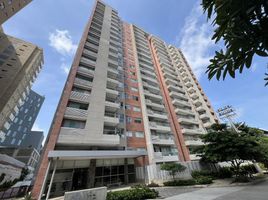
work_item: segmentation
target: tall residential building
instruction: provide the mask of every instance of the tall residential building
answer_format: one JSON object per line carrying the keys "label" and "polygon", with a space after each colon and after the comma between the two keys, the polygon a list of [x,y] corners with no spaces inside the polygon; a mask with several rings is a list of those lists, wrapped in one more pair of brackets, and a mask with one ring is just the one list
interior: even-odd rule
{"label": "tall residential building", "polygon": [[1,0],[0,3],[0,25],[4,23],[7,20],[14,15],[20,10],[32,1],[33,0]]}
{"label": "tall residential building", "polygon": [[121,21],[116,10],[100,1],[97,1],[81,39],[53,121],[50,130],[45,146],[42,159],[33,190],[34,197],[40,199],[44,194],[50,197],[63,195],[65,191],[104,186],[115,186],[139,181],[143,182],[160,181],[168,177],[166,173],[160,170],[160,164],[166,162],[183,162],[190,167],[198,166],[198,157],[191,153],[195,147],[202,144],[197,135],[206,133],[206,128],[217,121],[214,111],[192,72],[181,51],[138,27]]}
{"label": "tall residential building", "polygon": [[31,131],[32,128],[39,112],[44,100],[44,96],[42,96],[31,90],[30,91],[25,100],[23,104],[19,107],[18,108],[18,113],[13,117],[15,117],[13,121],[9,122],[10,123],[10,127],[9,128],[5,134],[6,136],[4,140],[0,142],[0,146],[13,147],[19,147],[17,148],[26,147],[32,147],[38,150],[38,152],[41,148],[42,143],[44,136],[43,137],[43,132],[37,131]]}
{"label": "tall residential building", "polygon": [[20,107],[30,91],[31,86],[41,69],[43,62],[43,51],[37,46],[28,42],[12,37],[0,32],[0,96],[0,139],[1,141],[5,140],[6,134],[10,127],[10,121],[13,121],[15,117],[19,110],[18,107]]}

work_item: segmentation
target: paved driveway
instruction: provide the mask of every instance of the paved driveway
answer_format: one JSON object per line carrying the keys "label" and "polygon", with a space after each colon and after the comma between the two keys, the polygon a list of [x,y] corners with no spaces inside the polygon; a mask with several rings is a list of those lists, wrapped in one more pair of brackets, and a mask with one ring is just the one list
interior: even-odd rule
{"label": "paved driveway", "polygon": [[233,187],[205,188],[184,193],[182,193],[186,191],[184,191],[180,194],[170,197],[169,197],[164,200],[268,200],[268,182],[266,179],[266,181],[259,183],[255,185],[241,186]]}

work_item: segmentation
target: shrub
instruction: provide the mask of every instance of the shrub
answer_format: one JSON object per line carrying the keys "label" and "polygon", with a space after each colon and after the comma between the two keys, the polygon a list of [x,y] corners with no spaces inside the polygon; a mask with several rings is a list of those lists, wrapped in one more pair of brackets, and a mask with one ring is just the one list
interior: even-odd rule
{"label": "shrub", "polygon": [[193,179],[189,179],[187,180],[180,180],[168,181],[163,183],[165,187],[166,186],[182,186],[195,185],[196,183],[197,182]]}
{"label": "shrub", "polygon": [[152,182],[149,184],[146,185],[149,187],[158,187],[160,186],[156,183]]}
{"label": "shrub", "polygon": [[232,170],[228,167],[222,167],[218,169],[220,170],[216,173],[217,177],[218,178],[222,179],[226,178],[230,178],[234,175],[233,174]]}
{"label": "shrub", "polygon": [[203,176],[199,176],[199,177],[195,179],[196,183],[201,185],[204,184],[209,184],[213,183],[213,179],[211,177]]}
{"label": "shrub", "polygon": [[201,177],[208,176],[206,177],[211,177],[211,178],[215,177],[215,173],[210,171],[204,170],[199,170],[201,171],[196,170],[194,171],[192,171],[191,176],[195,179]]}
{"label": "shrub", "polygon": [[154,198],[158,197],[158,193],[156,190],[152,189],[149,188],[143,185],[138,185],[131,188],[131,189],[119,191],[109,192],[108,191],[106,200],[138,200],[151,199],[156,199]]}

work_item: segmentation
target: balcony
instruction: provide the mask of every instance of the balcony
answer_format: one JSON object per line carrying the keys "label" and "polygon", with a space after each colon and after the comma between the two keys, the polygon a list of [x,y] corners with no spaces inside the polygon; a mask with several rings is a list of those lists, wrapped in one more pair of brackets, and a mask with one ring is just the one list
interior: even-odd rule
{"label": "balcony", "polygon": [[194,85],[190,82],[192,81],[189,81],[185,83],[186,87],[188,87],[188,88],[193,86]]}
{"label": "balcony", "polygon": [[155,152],[154,154],[155,162],[174,162],[179,161],[178,156],[179,155],[174,155],[174,153],[170,152],[171,153],[161,152]]}
{"label": "balcony", "polygon": [[158,130],[160,132],[170,132],[171,130],[170,126],[168,125],[170,124],[166,124],[157,122],[149,122],[150,128],[150,129],[154,130]]}
{"label": "balcony", "polygon": [[202,101],[201,103],[200,99],[195,99],[193,102],[196,107],[198,107],[202,105]]}
{"label": "balcony", "polygon": [[84,49],[83,52],[83,54],[88,56],[97,57],[97,54],[93,52],[86,49]]}
{"label": "balcony", "polygon": [[105,147],[110,146],[116,146],[120,145],[120,139],[119,135],[104,135],[100,134],[94,135],[96,134],[90,134],[90,132],[86,129],[79,129],[73,128],[61,127],[58,139],[57,141],[57,145],[69,146],[87,146],[85,147],[97,145]]}
{"label": "balcony", "polygon": [[80,109],[69,107],[67,107],[64,114],[65,117],[71,119],[77,119],[86,120],[88,113],[88,112],[89,111]]}
{"label": "balcony", "polygon": [[184,92],[183,88],[182,88],[181,84],[176,83],[178,84],[174,85],[168,85],[167,87],[170,91],[181,92],[179,91]]}
{"label": "balcony", "polygon": [[108,76],[110,76],[114,78],[114,79],[117,78],[118,74],[119,74],[118,70],[114,69],[115,68],[108,67],[107,71],[108,69]]}
{"label": "balcony", "polygon": [[169,85],[176,85],[180,82],[178,80],[174,80],[169,78],[165,78],[165,82]]}
{"label": "balcony", "polygon": [[143,75],[141,75],[142,79],[147,80],[156,84],[158,84],[157,78],[153,78]]}
{"label": "balcony", "polygon": [[186,94],[179,93],[174,91],[173,91],[169,93],[170,96],[174,98],[180,98],[185,100],[188,101],[188,96],[187,98]]}
{"label": "balcony", "polygon": [[71,95],[70,95],[69,99],[76,101],[76,102],[87,103],[90,101],[90,94],[81,93],[76,91],[71,91]]}
{"label": "balcony", "polygon": [[113,89],[106,88],[106,93],[107,97],[109,97],[113,99],[116,99],[118,97],[119,93],[117,90],[113,90]]}
{"label": "balcony", "polygon": [[194,118],[184,118],[180,117],[178,120],[179,123],[188,124],[194,124],[198,125],[199,124],[197,120]]}
{"label": "balcony", "polygon": [[167,72],[164,72],[163,75],[166,79],[169,78],[172,80],[176,81],[177,82],[178,81],[178,77]]}
{"label": "balcony", "polygon": [[200,129],[191,129],[183,128],[182,131],[183,134],[188,135],[201,135],[205,133]]}
{"label": "balcony", "polygon": [[198,98],[199,97],[197,93],[196,92],[191,94],[190,95],[190,96],[193,100]]}
{"label": "balcony", "polygon": [[209,120],[210,118],[208,114],[204,113],[205,114],[201,114],[200,117],[202,120]]}
{"label": "balcony", "polygon": [[188,92],[193,93],[195,93],[196,92],[194,88],[193,87],[189,87],[191,88],[188,88]]}
{"label": "balcony", "polygon": [[207,110],[202,106],[199,107],[195,109],[199,112],[203,112]]}
{"label": "balcony", "polygon": [[119,123],[119,119],[116,115],[116,114],[105,113],[104,120],[104,125],[109,126],[117,126]]}
{"label": "balcony", "polygon": [[119,63],[117,62],[119,61],[115,61],[111,59],[108,59],[108,62],[114,65],[118,66]]}
{"label": "balcony", "polygon": [[106,110],[113,112],[118,111],[116,110],[120,109],[120,103],[108,101],[105,101],[105,104]]}
{"label": "balcony", "polygon": [[91,70],[84,67],[78,67],[77,73],[78,72],[80,74],[87,76],[93,77],[94,75],[94,70]]}
{"label": "balcony", "polygon": [[200,140],[199,139],[197,140],[186,140],[185,143],[186,146],[201,146],[205,144]]}
{"label": "balcony", "polygon": [[207,122],[203,124],[205,128],[209,128],[213,123],[212,123],[208,121],[209,122]]}
{"label": "balcony", "polygon": [[158,94],[154,94],[147,90],[144,90],[144,94],[149,97],[153,99],[160,100],[162,100],[162,96]]}
{"label": "balcony", "polygon": [[163,139],[165,138],[161,138],[158,136],[152,136],[152,142],[153,144],[164,145],[173,145],[171,146],[175,145],[174,140],[170,137],[171,138],[167,138]]}
{"label": "balcony", "polygon": [[160,119],[164,119],[164,120],[168,119],[167,114],[163,112],[159,112],[148,109],[147,110],[147,115],[152,117]]}
{"label": "balcony", "polygon": [[107,84],[108,84],[110,88],[116,89],[118,87],[119,83],[119,81],[115,79],[107,78]]}
{"label": "balcony", "polygon": [[191,107],[188,101],[186,101],[174,99],[173,102],[172,100],[173,105],[178,106],[184,106]]}
{"label": "balcony", "polygon": [[87,88],[88,89],[89,87],[89,90],[92,86],[92,82],[84,80],[79,78],[75,78],[74,83],[74,84],[83,88]]}
{"label": "balcony", "polygon": [[156,92],[160,92],[160,89],[159,88],[152,85],[153,84],[148,84],[147,82],[143,81],[143,86],[147,87],[149,91],[156,93]]}
{"label": "balcony", "polygon": [[188,115],[195,116],[195,114],[192,110],[179,108],[176,108],[175,111],[177,114],[184,114]]}
{"label": "balcony", "polygon": [[164,110],[164,108],[165,108],[163,104],[161,104],[155,103],[148,99],[146,99],[146,105],[152,106],[154,108],[158,110]]}
{"label": "balcony", "polygon": [[86,65],[94,65],[95,67],[96,62],[84,57],[81,57],[81,58],[80,62]]}

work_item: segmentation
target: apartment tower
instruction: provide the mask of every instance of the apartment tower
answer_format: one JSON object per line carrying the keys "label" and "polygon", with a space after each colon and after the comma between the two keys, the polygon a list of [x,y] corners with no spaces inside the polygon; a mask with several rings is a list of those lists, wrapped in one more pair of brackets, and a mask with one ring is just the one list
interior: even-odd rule
{"label": "apartment tower", "polygon": [[33,0],[1,0],[0,5],[0,25],[2,24],[7,20],[14,15],[20,10],[32,1]]}
{"label": "apartment tower", "polygon": [[43,51],[37,46],[28,42],[12,37],[0,32],[0,98],[0,138],[1,142],[3,142],[10,127],[10,122],[12,122],[19,111],[18,107],[20,107],[29,93],[32,85],[37,76],[41,69],[43,62]]}
{"label": "apartment tower", "polygon": [[215,114],[207,98],[202,90],[181,51],[177,48],[146,32],[137,26],[121,21],[116,10],[100,1],[96,1],[93,11],[81,39],[68,77],[46,141],[42,159],[33,190],[34,198],[61,196],[67,191],[103,186],[116,186],[136,182],[143,182],[160,181],[170,177],[160,169],[160,164],[167,162],[182,162],[191,167],[198,167],[198,157],[191,152],[195,147],[202,144],[198,137],[206,132],[206,128],[217,121]]}

